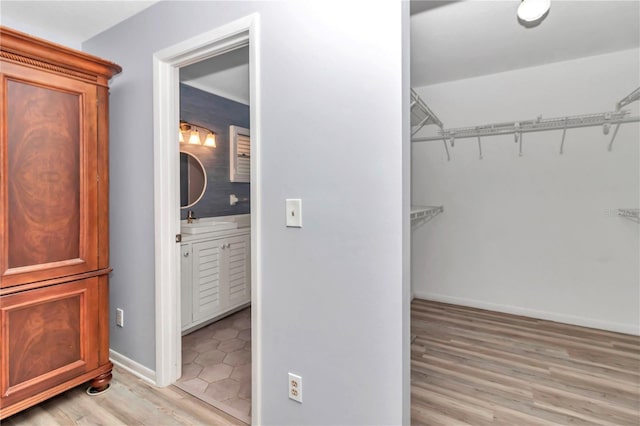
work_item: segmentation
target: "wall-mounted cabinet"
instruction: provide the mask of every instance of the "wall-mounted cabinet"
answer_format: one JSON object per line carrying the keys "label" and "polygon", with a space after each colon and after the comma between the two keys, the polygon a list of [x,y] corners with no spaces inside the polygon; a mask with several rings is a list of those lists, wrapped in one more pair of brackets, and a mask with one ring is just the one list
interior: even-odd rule
{"label": "wall-mounted cabinet", "polygon": [[231,231],[215,232],[203,236],[191,237],[181,245],[181,315],[183,331],[191,330],[250,302],[251,292],[251,281],[250,228],[241,228]]}

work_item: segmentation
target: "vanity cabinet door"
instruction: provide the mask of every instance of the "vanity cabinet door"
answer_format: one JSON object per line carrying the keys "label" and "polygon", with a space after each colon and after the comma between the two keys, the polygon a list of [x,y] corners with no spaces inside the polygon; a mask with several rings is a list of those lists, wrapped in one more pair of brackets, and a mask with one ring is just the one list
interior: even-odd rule
{"label": "vanity cabinet door", "polygon": [[0,121],[5,129],[0,136],[0,287],[7,287],[86,272],[98,269],[98,178],[97,89],[95,85],[64,76],[13,63],[3,63],[0,74]]}
{"label": "vanity cabinet door", "polygon": [[250,302],[251,292],[250,234],[247,232],[240,235],[229,236],[185,243],[181,244],[181,308],[182,332],[190,330],[199,325],[213,320],[223,315],[233,309]]}
{"label": "vanity cabinet door", "polygon": [[225,243],[224,239],[215,239],[206,241],[192,243],[192,254],[193,258],[192,271],[193,295],[192,293],[193,319],[194,322],[212,317],[220,312],[222,308],[221,294],[222,266],[223,247]]}
{"label": "vanity cabinet door", "polygon": [[226,271],[225,275],[226,279],[223,287],[228,308],[233,308],[250,301],[251,280],[250,277],[251,270],[250,257],[250,234],[228,238],[225,247],[225,260],[224,264]]}
{"label": "vanity cabinet door", "polygon": [[189,242],[185,244],[181,244],[181,325],[183,330],[187,328],[193,321],[193,281],[192,274],[193,264],[192,246]]}

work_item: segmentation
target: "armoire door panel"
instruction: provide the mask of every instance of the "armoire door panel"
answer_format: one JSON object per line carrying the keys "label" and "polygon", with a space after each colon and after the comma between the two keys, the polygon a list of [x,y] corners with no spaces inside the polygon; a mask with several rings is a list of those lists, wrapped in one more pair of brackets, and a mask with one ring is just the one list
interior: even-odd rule
{"label": "armoire door panel", "polygon": [[3,204],[1,225],[0,284],[3,287],[75,274],[98,269],[98,236],[97,147],[96,87],[90,84],[14,64],[3,64],[1,77],[2,97],[5,101],[0,112],[7,129],[3,136],[1,153],[3,172],[0,177]]}
{"label": "armoire door panel", "polygon": [[79,202],[80,188],[79,152],[80,148],[80,104],[82,100],[78,94],[72,94],[10,80],[7,85],[8,171],[10,178],[8,188],[8,221],[10,248],[8,259],[8,268],[29,266],[79,258],[80,208]]}
{"label": "armoire door panel", "polygon": [[22,383],[49,372],[73,363],[81,358],[80,347],[80,310],[83,295],[77,293],[73,296],[38,304],[27,309],[19,309],[13,312],[9,316],[8,344],[12,351],[10,357],[13,361],[10,368],[8,381],[9,387]]}
{"label": "armoire door panel", "polygon": [[0,395],[3,406],[9,405],[14,401],[37,393],[98,367],[99,347],[99,320],[96,307],[100,302],[98,277],[86,279],[18,293],[1,297],[0,302],[0,313],[2,321],[0,357],[2,368],[0,376]]}

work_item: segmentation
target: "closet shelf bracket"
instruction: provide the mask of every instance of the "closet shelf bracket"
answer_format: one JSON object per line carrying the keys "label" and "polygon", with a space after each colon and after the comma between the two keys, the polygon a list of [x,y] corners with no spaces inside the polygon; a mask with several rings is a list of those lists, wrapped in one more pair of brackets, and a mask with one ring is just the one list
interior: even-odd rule
{"label": "closet shelf bracket", "polygon": [[443,206],[417,206],[413,205],[415,206],[411,206],[411,217],[410,215],[412,221],[416,220],[423,220],[427,221],[433,218],[444,211]]}
{"label": "closet shelf bracket", "polygon": [[410,106],[411,110],[411,135],[414,135],[426,125],[436,124],[441,129],[443,128],[443,124],[433,112],[429,108],[415,91],[411,88],[411,102]]}
{"label": "closet shelf bracket", "polygon": [[621,100],[616,104],[616,110],[619,110],[618,111],[625,106],[630,104],[631,103],[640,99],[640,87],[638,87],[638,88]]}
{"label": "closet shelf bracket", "polygon": [[636,209],[620,208],[622,209],[618,209],[618,215],[624,218],[628,219],[637,223],[640,223],[640,209]]}

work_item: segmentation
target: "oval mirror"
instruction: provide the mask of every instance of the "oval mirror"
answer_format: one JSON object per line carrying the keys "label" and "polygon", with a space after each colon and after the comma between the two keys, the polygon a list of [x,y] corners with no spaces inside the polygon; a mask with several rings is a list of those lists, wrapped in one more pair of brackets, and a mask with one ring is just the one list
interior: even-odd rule
{"label": "oval mirror", "polygon": [[200,160],[192,154],[184,151],[180,151],[180,205],[181,209],[189,208],[196,204],[203,196],[206,188],[207,180],[206,170]]}

